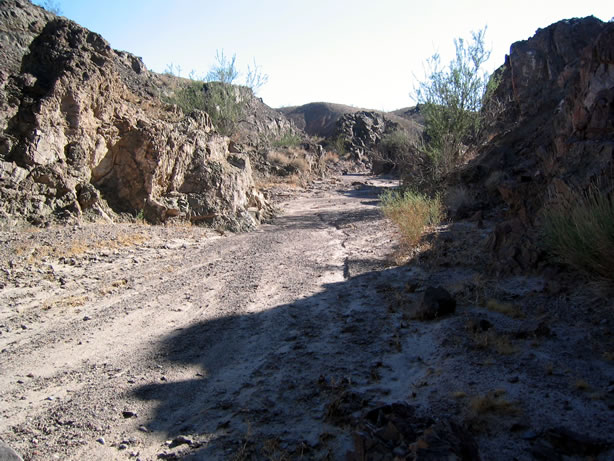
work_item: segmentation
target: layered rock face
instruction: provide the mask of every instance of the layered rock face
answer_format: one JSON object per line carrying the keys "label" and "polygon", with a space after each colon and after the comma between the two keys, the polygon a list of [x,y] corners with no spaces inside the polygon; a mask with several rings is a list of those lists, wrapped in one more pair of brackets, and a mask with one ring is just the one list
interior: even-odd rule
{"label": "layered rock face", "polygon": [[332,137],[344,139],[344,148],[351,154],[353,159],[357,160],[369,165],[375,156],[375,152],[379,143],[384,135],[400,129],[400,125],[377,112],[364,111],[353,113],[349,113],[342,116],[337,122],[335,131]]}
{"label": "layered rock face", "polygon": [[477,159],[463,174],[463,182],[474,187],[482,207],[491,208],[501,204],[507,210],[505,219],[497,228],[490,243],[501,267],[522,270],[535,265],[540,257],[536,248],[534,226],[539,223],[540,212],[552,194],[568,194],[570,189],[584,189],[593,183],[612,188],[614,141],[614,23],[604,23],[593,17],[561,21],[539,31],[531,39],[513,44],[505,63],[497,72],[501,82],[493,99],[502,109],[487,131],[487,141],[482,148]]}
{"label": "layered rock face", "polygon": [[267,212],[268,206],[263,196],[254,188],[248,156],[228,153],[228,138],[217,135],[207,113],[197,111],[186,117],[174,107],[161,103],[154,91],[156,75],[148,72],[141,60],[127,53],[114,51],[103,38],[64,18],[58,18],[26,2],[2,0],[1,47],[4,72],[0,76],[0,89],[4,98],[0,102],[0,193],[2,214],[24,216],[35,222],[44,221],[54,215],[69,214],[77,216],[88,210],[109,214],[109,207],[115,212],[136,213],[141,210],[152,221],[159,222],[173,216],[183,216],[197,222],[217,221],[234,229],[244,229],[252,226]]}

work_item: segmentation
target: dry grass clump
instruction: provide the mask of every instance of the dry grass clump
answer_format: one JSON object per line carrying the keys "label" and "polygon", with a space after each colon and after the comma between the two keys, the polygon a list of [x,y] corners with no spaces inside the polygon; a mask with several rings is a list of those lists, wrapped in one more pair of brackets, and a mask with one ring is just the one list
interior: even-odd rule
{"label": "dry grass clump", "polygon": [[60,297],[56,297],[51,299],[45,300],[41,306],[41,310],[48,310],[60,308],[66,308],[79,307],[85,305],[89,300],[89,296],[85,295],[69,295],[71,296]]}
{"label": "dry grass clump", "polygon": [[554,259],[586,274],[609,280],[614,282],[614,202],[611,196],[601,191],[597,186],[593,185],[586,191],[571,190],[568,194],[553,194],[550,204],[546,207],[543,214],[542,235],[546,247]]}
{"label": "dry grass clump", "polygon": [[130,232],[121,233],[115,237],[95,239],[78,238],[71,242],[61,243],[29,242],[19,244],[13,252],[17,256],[23,258],[27,264],[37,264],[48,258],[71,258],[81,256],[90,251],[117,249],[144,244],[149,238],[144,232]]}
{"label": "dry grass clump", "polygon": [[511,341],[508,335],[498,333],[492,330],[484,332],[474,333],[472,338],[476,347],[485,350],[493,350],[501,355],[510,355],[518,352],[518,350]]}
{"label": "dry grass clump", "polygon": [[304,155],[304,152],[298,152],[290,149],[287,151],[279,151],[275,150],[267,152],[267,160],[282,167],[290,167],[302,173],[310,171],[310,166]]}
{"label": "dry grass clump", "polygon": [[340,158],[338,154],[332,151],[328,151],[323,155],[322,160],[325,164],[331,163],[335,163],[339,162]]}
{"label": "dry grass clump", "polygon": [[409,190],[403,192],[395,191],[386,192],[380,196],[382,209],[385,215],[394,222],[401,232],[401,239],[403,244],[409,247],[413,247],[417,245],[427,227],[436,225],[440,223],[443,217],[441,200],[437,197],[431,198],[423,194]]}
{"label": "dry grass clump", "polygon": [[474,396],[469,400],[467,410],[467,421],[472,428],[477,431],[491,430],[502,420],[507,417],[514,417],[520,415],[522,411],[517,402],[512,402],[504,398],[506,391],[503,389],[498,389],[483,395]]}
{"label": "dry grass clump", "polygon": [[450,188],[446,192],[444,202],[448,209],[450,209],[452,213],[456,213],[460,209],[465,206],[470,205],[471,201],[471,197],[469,192],[466,187],[460,186]]}
{"label": "dry grass clump", "polygon": [[516,306],[510,303],[501,302],[492,298],[488,299],[485,305],[486,308],[492,311],[497,312],[512,318],[524,318],[524,313]]}
{"label": "dry grass clump", "polygon": [[515,402],[511,402],[504,398],[506,391],[502,389],[498,389],[481,396],[476,396],[471,399],[469,403],[469,407],[472,415],[478,417],[487,414],[516,415],[520,413],[520,410]]}

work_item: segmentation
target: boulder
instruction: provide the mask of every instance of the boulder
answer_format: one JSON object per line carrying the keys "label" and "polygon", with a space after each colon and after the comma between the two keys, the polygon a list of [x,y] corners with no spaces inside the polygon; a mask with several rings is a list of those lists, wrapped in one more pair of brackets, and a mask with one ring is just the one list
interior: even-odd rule
{"label": "boulder", "polygon": [[412,318],[420,320],[431,320],[448,315],[453,314],[456,308],[456,301],[448,291],[440,287],[434,287],[428,286],[420,297],[417,305],[411,313]]}

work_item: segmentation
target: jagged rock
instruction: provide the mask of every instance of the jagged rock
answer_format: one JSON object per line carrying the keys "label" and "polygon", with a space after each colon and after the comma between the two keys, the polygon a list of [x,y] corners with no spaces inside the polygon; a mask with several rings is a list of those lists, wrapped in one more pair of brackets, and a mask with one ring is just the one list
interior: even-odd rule
{"label": "jagged rock", "polygon": [[469,461],[476,461],[481,460],[477,444],[466,428],[454,421],[448,420],[437,421],[427,417],[417,417],[415,408],[403,403],[395,403],[374,409],[367,413],[353,434],[354,450],[346,454],[346,461],[364,461],[374,459],[390,460],[394,459],[417,460],[436,460],[451,459]]}
{"label": "jagged rock", "polygon": [[[254,187],[249,158],[229,154],[227,138],[217,134],[207,113],[197,111],[186,116],[159,100],[155,90],[162,78],[148,71],[140,59],[125,52],[114,51],[102,37],[64,18],[58,18],[29,3],[12,0],[2,0],[2,23],[0,29],[16,29],[18,33],[3,37],[2,50],[13,47],[14,51],[0,53],[3,71],[0,80],[4,99],[0,101],[0,193],[2,214],[24,216],[33,221],[43,221],[53,215],[79,216],[88,208],[105,215],[124,212],[136,214],[142,209],[154,223],[178,216],[198,222],[208,222],[206,217],[215,215],[214,221],[235,229],[251,228],[272,211],[267,201]],[[24,24],[34,19],[31,27]]]}
{"label": "jagged rock", "polygon": [[538,31],[533,38],[513,44],[504,65],[497,71],[500,83],[491,100],[486,102],[485,109],[492,107],[493,100],[503,108],[485,130],[485,141],[476,159],[461,175],[461,182],[471,185],[478,203],[485,209],[505,209],[505,215],[489,242],[497,270],[505,272],[524,271],[540,263],[540,251],[536,243],[535,226],[551,191],[559,195],[568,193],[571,187],[585,188],[600,181],[607,187],[611,187],[614,147],[614,23],[604,23],[593,17],[561,21]]}
{"label": "jagged rock", "polygon": [[361,111],[354,113],[348,113],[339,118],[337,122],[333,137],[344,139],[344,147],[354,160],[370,165],[383,135],[398,130],[400,125],[379,113],[370,111]]}
{"label": "jagged rock", "polygon": [[427,287],[421,296],[416,307],[411,313],[411,317],[420,320],[432,320],[447,315],[454,314],[456,307],[456,301],[448,291],[440,287]]}

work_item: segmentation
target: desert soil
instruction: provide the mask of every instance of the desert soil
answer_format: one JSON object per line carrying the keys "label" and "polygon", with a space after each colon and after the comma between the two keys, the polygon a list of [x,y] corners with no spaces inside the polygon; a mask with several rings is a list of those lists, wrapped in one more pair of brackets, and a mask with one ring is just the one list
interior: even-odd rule
{"label": "desert soil", "polygon": [[[601,460],[612,454],[597,444],[611,441],[614,430],[611,308],[538,277],[487,278],[475,249],[488,237],[488,228],[469,222],[436,228],[438,250],[425,248],[423,256],[400,266],[395,263],[396,236],[378,208],[377,194],[398,182],[362,175],[347,175],[320,181],[291,195],[280,206],[284,213],[252,233],[223,235],[200,227],[90,224],[45,228],[5,227],[0,234],[0,416],[0,437],[28,460],[180,459],[343,459],[352,446],[352,428],[366,410],[385,403],[405,401],[436,418],[456,418],[473,431],[485,459],[533,459],[534,448],[562,452],[545,436],[560,427],[575,429],[569,460],[593,447]],[[407,312],[427,285],[447,287],[459,303],[455,315],[429,322],[412,321]],[[454,263],[432,264],[443,255]],[[344,405],[350,395],[360,405]]]}

